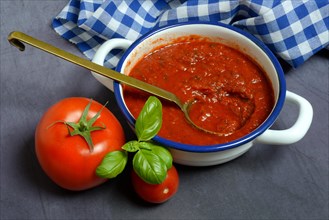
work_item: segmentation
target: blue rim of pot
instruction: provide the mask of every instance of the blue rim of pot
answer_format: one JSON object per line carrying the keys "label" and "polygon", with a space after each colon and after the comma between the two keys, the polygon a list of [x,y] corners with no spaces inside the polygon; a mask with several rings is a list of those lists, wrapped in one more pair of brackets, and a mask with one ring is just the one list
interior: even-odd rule
{"label": "blue rim of pot", "polygon": [[[283,70],[278,60],[272,52],[264,43],[254,36],[247,32],[233,26],[218,22],[190,21],[192,22],[177,23],[155,28],[138,39],[125,51],[118,64],[115,70],[120,71],[125,60],[132,50],[143,41],[153,35],[164,30],[171,28],[188,25],[202,24],[220,26],[229,29],[246,37],[252,41],[266,54],[273,64],[278,76],[279,84],[279,92],[277,101],[270,116],[259,126],[251,132],[243,137],[230,142],[219,144],[198,146],[200,145],[185,144],[169,140],[156,135],[153,139],[153,141],[170,148],[183,151],[199,153],[213,152],[222,151],[238,147],[252,141],[271,127],[281,112],[285,100],[286,90],[286,85]],[[124,115],[130,125],[134,127],[135,120],[125,106],[123,98],[121,95],[120,87],[121,87],[120,83],[114,81],[114,92],[117,103],[121,111]]]}

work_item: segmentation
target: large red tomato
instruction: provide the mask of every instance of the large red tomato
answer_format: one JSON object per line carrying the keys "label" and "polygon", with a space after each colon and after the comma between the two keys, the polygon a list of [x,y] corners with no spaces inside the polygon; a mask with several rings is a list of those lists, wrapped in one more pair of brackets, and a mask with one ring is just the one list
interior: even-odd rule
{"label": "large red tomato", "polygon": [[179,184],[179,178],[178,173],[175,167],[173,165],[167,172],[167,176],[165,180],[160,184],[151,184],[144,182],[133,170],[132,173],[132,183],[135,190],[138,195],[144,200],[148,202],[155,203],[162,203],[168,200],[175,195],[178,190]]}
{"label": "large red tomato", "polygon": [[[122,150],[121,148],[125,141],[124,132],[121,125],[114,115],[106,108],[97,102],[86,98],[76,97],[64,99],[50,107],[43,116],[37,126],[35,136],[35,148],[37,157],[41,166],[48,176],[57,184],[63,188],[76,191],[83,190],[94,187],[106,181],[106,179],[101,178],[96,175],[95,171],[97,167],[101,162],[104,156],[109,152],[117,150]],[[90,132],[91,136],[92,146],[88,145],[87,141],[80,135],[71,136],[69,132],[73,132],[73,128],[66,123],[70,122],[77,123],[82,133],[88,124],[79,123],[85,109],[91,101],[90,109],[86,115],[87,122],[92,118],[101,110],[100,115],[92,125],[94,127],[103,127],[103,129]]]}

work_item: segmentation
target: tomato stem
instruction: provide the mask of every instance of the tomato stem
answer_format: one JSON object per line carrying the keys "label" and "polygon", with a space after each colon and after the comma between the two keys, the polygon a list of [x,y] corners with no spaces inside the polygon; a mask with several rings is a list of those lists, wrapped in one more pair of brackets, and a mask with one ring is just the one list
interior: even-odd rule
{"label": "tomato stem", "polygon": [[82,132],[87,131],[88,130],[88,126],[86,122],[84,121],[80,121],[79,124],[79,131]]}
{"label": "tomato stem", "polygon": [[91,136],[91,132],[99,130],[102,130],[106,128],[105,125],[101,126],[93,126],[93,125],[99,116],[100,116],[101,112],[108,102],[105,103],[102,107],[99,112],[98,112],[89,120],[87,120],[87,116],[92,102],[92,98],[85,108],[78,123],[74,122],[57,121],[51,124],[49,127],[53,126],[56,123],[63,123],[67,126],[68,130],[68,133],[72,136],[79,135],[84,138],[84,139],[87,143],[91,152],[93,152],[94,148],[94,147]]}

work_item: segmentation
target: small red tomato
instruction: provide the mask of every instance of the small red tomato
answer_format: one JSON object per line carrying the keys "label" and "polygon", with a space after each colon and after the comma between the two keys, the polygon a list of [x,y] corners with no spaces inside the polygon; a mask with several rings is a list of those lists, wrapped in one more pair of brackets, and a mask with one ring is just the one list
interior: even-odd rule
{"label": "small red tomato", "polygon": [[[121,125],[114,115],[106,108],[97,102],[86,98],[75,97],[64,99],[50,107],[44,114],[37,126],[35,136],[35,148],[37,157],[41,166],[47,175],[57,184],[63,188],[76,191],[88,189],[96,186],[106,181],[108,179],[101,178],[96,175],[95,170],[107,153],[117,150],[122,150],[121,147],[125,142],[124,132]],[[92,125],[92,130],[89,134],[89,143],[80,135],[73,135],[80,132],[85,134]],[[88,104],[90,109],[85,110]],[[94,116],[100,112],[98,117]],[[86,116],[82,117],[83,113]],[[95,121],[91,120],[94,117]]]}
{"label": "small red tomato", "polygon": [[179,178],[178,173],[175,167],[173,165],[167,172],[167,176],[165,180],[160,184],[151,184],[144,182],[133,170],[132,175],[132,182],[134,189],[139,196],[144,200],[148,202],[155,203],[162,203],[166,201],[176,194],[179,184]]}

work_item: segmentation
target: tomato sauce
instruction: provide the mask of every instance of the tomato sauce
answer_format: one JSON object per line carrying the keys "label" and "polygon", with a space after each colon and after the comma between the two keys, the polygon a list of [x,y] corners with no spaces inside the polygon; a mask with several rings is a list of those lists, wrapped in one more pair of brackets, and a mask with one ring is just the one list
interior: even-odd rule
{"label": "tomato sauce", "polygon": [[[182,111],[174,104],[162,99],[163,109],[163,124],[158,136],[177,142],[196,145],[208,145],[224,143],[240,138],[257,128],[269,115],[274,105],[274,95],[272,86],[262,69],[249,57],[237,50],[216,42],[192,36],[183,40],[178,40],[169,45],[160,47],[144,57],[133,67],[129,75],[174,93],[183,102],[195,100],[190,112],[190,116],[194,122],[205,129],[224,134],[222,136],[206,133],[195,128],[187,122]],[[124,98],[128,108],[135,118],[137,117],[149,94],[124,85]]]}

